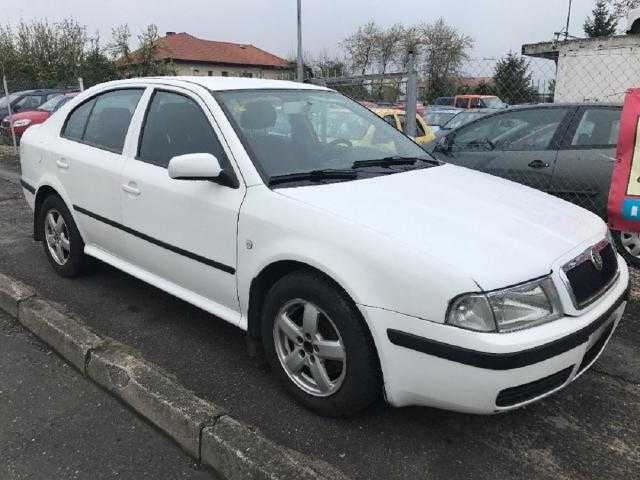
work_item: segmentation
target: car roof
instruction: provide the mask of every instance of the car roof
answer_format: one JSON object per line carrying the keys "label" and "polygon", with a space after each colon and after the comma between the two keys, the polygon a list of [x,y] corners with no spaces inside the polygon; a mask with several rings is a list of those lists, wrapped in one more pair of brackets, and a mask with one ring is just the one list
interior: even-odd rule
{"label": "car roof", "polygon": [[621,108],[622,104],[618,103],[606,102],[574,102],[570,103],[569,102],[565,103],[544,103],[525,105],[512,106],[508,108],[499,110],[499,112],[505,112],[517,110],[521,110],[539,108],[551,108],[574,107],[590,106],[601,107],[614,107]]}
{"label": "car roof", "polygon": [[143,77],[112,81],[102,85],[130,84],[131,82],[153,84],[167,84],[177,86],[188,86],[188,84],[196,84],[212,91],[244,90],[259,89],[285,89],[308,90],[321,90],[330,91],[330,89],[318,85],[288,81],[251,78],[227,77],[181,76],[163,76],[161,77]]}
{"label": "car roof", "polygon": [[371,110],[379,116],[392,115],[398,114],[399,115],[404,115],[405,111],[395,108],[371,108]]}
{"label": "car roof", "polygon": [[497,96],[493,95],[489,95],[471,94],[466,94],[462,95],[457,95],[456,98],[468,99],[469,98],[498,98]]}

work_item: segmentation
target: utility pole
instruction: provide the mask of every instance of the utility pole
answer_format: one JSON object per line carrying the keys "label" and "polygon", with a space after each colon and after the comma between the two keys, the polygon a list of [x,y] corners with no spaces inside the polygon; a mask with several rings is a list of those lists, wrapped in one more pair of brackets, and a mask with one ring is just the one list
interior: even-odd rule
{"label": "utility pole", "polygon": [[302,40],[302,23],[301,4],[301,0],[297,0],[297,82],[304,82],[304,67],[303,63]]}
{"label": "utility pole", "polygon": [[11,119],[12,113],[11,102],[10,102],[8,86],[4,68],[3,64],[2,71],[2,77],[4,90],[7,101],[7,105],[8,115],[10,122],[10,128],[12,139],[13,144],[14,152],[17,156],[19,153],[15,133],[13,122],[13,119]]}
{"label": "utility pole", "polygon": [[569,4],[567,17],[566,26],[564,34],[564,38],[566,42],[567,41],[569,36],[569,29],[571,16],[572,4],[572,0],[569,0]]}
{"label": "utility pole", "polygon": [[405,104],[405,135],[412,137],[416,137],[416,121],[417,99],[417,82],[416,59],[417,53],[414,49],[409,52],[408,72],[406,85]]}

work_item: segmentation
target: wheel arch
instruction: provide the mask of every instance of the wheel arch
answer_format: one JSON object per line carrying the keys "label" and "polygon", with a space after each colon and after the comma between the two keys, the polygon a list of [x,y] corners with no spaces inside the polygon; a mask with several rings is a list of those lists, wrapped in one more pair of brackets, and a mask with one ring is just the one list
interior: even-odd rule
{"label": "wheel arch", "polygon": [[319,268],[299,260],[277,260],[265,266],[251,281],[249,291],[249,298],[247,316],[247,333],[254,338],[260,338],[261,334],[261,319],[262,307],[267,294],[269,290],[278,280],[291,273],[299,271],[305,271],[318,274],[332,285],[346,297],[351,305],[361,318],[370,335],[372,334],[356,303],[353,298],[343,286],[330,275]]}
{"label": "wheel arch", "polygon": [[55,188],[48,184],[44,184],[39,187],[36,193],[34,202],[33,219],[34,239],[40,242],[43,238],[41,225],[40,227],[39,222],[40,209],[46,198],[52,195],[55,195],[61,198],[63,197],[60,194]]}

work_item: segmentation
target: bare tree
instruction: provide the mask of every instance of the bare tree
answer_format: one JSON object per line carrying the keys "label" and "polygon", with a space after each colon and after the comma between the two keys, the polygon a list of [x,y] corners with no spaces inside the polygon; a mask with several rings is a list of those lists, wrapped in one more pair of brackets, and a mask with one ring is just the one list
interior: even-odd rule
{"label": "bare tree", "polygon": [[108,47],[111,54],[116,61],[124,77],[141,76],[168,75],[176,73],[173,65],[159,56],[159,52],[162,47],[162,42],[156,25],[150,24],[137,36],[138,44],[138,48],[133,52],[129,46],[131,35],[129,27],[125,24],[112,29],[112,41]]}
{"label": "bare tree", "polygon": [[355,71],[364,75],[366,72],[371,70],[376,60],[377,39],[380,34],[380,29],[372,20],[363,26],[362,26],[352,35],[347,38],[340,44],[345,50],[350,63],[350,67]]}
{"label": "bare tree", "polygon": [[607,4],[608,3],[613,6],[615,14],[617,18],[622,18],[627,16],[630,10],[636,8],[640,6],[640,0],[607,0]]}
{"label": "bare tree", "polygon": [[447,25],[441,18],[431,24],[421,25],[419,28],[421,40],[420,44],[421,56],[421,69],[426,80],[428,89],[427,94],[430,98],[446,94],[455,80],[463,63],[468,57],[468,52],[473,46],[472,38],[459,32],[454,27]]}
{"label": "bare tree", "polygon": [[388,67],[397,62],[402,46],[405,33],[405,29],[402,24],[395,24],[385,29],[380,29],[374,40],[374,54],[378,68],[379,73],[386,73]]}

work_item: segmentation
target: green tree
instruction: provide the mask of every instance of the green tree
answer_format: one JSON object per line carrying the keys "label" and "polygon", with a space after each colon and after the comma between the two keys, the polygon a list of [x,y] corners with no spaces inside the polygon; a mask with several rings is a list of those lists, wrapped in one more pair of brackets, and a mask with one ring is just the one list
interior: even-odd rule
{"label": "green tree", "polygon": [[84,54],[80,70],[80,76],[83,78],[84,86],[89,87],[107,81],[114,80],[119,78],[119,73],[115,64],[104,52],[100,42],[99,34],[98,33],[93,37],[88,40],[88,46]]}
{"label": "green tree", "polygon": [[606,37],[614,35],[618,24],[618,20],[615,15],[610,12],[605,0],[598,0],[592,12],[592,17],[587,17],[584,24],[584,31],[588,37],[592,38],[597,37]]}
{"label": "green tree", "polygon": [[376,61],[378,46],[377,40],[381,34],[381,30],[372,20],[366,24],[358,28],[356,32],[341,42],[341,46],[345,51],[350,64],[351,69],[355,72],[363,75],[372,70],[372,68]]}
{"label": "green tree", "polygon": [[170,75],[175,74],[175,69],[173,64],[160,57],[159,53],[162,47],[162,41],[156,25],[150,24],[137,36],[138,42],[138,47],[135,51],[131,51],[130,44],[131,34],[127,24],[112,28],[112,41],[108,48],[118,67],[123,77],[137,77]]}
{"label": "green tree", "polygon": [[532,76],[529,70],[529,63],[525,58],[514,53],[510,53],[497,62],[494,74],[493,81],[495,93],[504,101],[510,104],[529,103],[535,101],[537,96],[537,91],[532,86]]}

